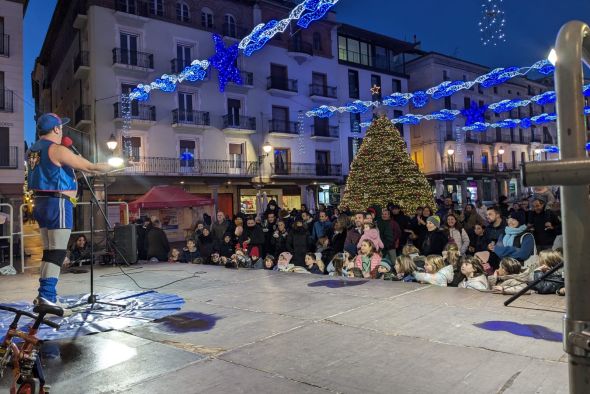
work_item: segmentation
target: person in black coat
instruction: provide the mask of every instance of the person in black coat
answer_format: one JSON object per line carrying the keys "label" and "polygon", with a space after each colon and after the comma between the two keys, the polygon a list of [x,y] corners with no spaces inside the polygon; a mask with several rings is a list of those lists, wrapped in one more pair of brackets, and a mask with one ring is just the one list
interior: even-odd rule
{"label": "person in black coat", "polygon": [[233,242],[234,235],[228,232],[224,234],[222,242],[218,245],[217,249],[219,252],[219,256],[223,257],[230,259],[233,254],[235,254],[235,250],[236,243]]}
{"label": "person in black coat", "polygon": [[301,218],[295,220],[294,225],[287,238],[287,250],[291,253],[293,257],[291,261],[292,264],[303,267],[305,264],[305,254],[311,251],[311,239],[309,234],[305,227]]}
{"label": "person in black coat", "polygon": [[468,249],[467,254],[472,255],[476,253],[484,251],[488,251],[488,247],[489,241],[484,228],[481,224],[475,224],[473,228],[468,231],[470,242]]}
{"label": "person in black coat", "polygon": [[161,228],[161,222],[157,219],[152,222],[152,226],[146,234],[145,247],[147,251],[147,259],[157,258],[160,261],[167,261],[170,250],[169,242],[165,233]]}
{"label": "person in black coat", "polygon": [[277,228],[271,236],[270,247],[269,251],[266,253],[275,256],[277,256],[286,251],[287,251],[287,243],[288,233],[286,223],[282,221],[277,223]]}
{"label": "person in black coat", "polygon": [[537,196],[533,202],[533,210],[529,212],[528,221],[528,225],[535,238],[537,249],[539,251],[547,249],[551,249],[557,235],[561,235],[561,224],[559,218],[553,211],[546,209],[546,204],[544,198],[541,196]]}
{"label": "person in black coat", "polygon": [[396,204],[388,204],[388,208],[391,213],[391,218],[396,221],[400,228],[401,232],[397,250],[396,251],[400,256],[403,246],[407,245],[409,234],[406,230],[411,229],[410,217],[408,216],[402,211],[400,206]]}
{"label": "person in black coat", "polygon": [[201,257],[204,261],[208,261],[215,248],[215,242],[213,237],[207,227],[204,227],[202,234],[198,238],[197,244],[197,248]]}
{"label": "person in black coat", "polygon": [[425,256],[432,255],[441,255],[445,247],[448,242],[448,237],[440,229],[440,218],[435,215],[427,218],[426,223],[428,233],[427,233],[423,242],[421,250],[421,254]]}
{"label": "person in black coat", "polygon": [[136,221],[136,232],[137,242],[138,256],[138,260],[147,260],[146,237],[147,233],[148,233],[152,226],[150,218],[141,218]]}
{"label": "person in black coat", "polygon": [[244,230],[244,234],[248,245],[248,250],[252,250],[252,248],[257,247],[261,256],[265,254],[264,245],[265,247],[265,236],[262,227],[256,223],[255,218],[251,217],[247,219],[246,226]]}

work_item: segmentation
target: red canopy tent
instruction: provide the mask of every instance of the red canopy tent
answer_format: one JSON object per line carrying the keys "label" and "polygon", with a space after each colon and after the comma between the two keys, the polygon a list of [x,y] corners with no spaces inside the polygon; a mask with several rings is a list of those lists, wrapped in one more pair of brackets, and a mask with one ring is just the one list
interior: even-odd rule
{"label": "red canopy tent", "polygon": [[214,201],[209,198],[199,197],[189,193],[178,187],[170,186],[154,186],[144,195],[129,204],[130,210],[145,209],[176,208],[191,207],[213,205]]}

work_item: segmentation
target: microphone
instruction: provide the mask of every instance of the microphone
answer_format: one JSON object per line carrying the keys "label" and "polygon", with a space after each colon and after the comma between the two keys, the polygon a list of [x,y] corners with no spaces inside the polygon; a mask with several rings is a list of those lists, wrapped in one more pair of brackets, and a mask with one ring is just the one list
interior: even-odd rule
{"label": "microphone", "polygon": [[80,152],[77,150],[73,144],[73,140],[69,137],[67,136],[63,136],[65,137],[62,137],[61,145],[65,146],[66,148],[70,148],[74,153],[80,156],[81,156]]}

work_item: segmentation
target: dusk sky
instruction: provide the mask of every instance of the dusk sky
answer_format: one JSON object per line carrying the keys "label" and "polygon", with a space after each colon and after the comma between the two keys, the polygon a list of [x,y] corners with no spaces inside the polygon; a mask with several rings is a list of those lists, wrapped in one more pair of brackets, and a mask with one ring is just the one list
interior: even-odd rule
{"label": "dusk sky", "polygon": [[[393,0],[369,0],[363,1],[341,0],[335,8],[339,21],[401,39],[412,40],[415,33],[423,50],[440,52],[492,67],[509,66],[526,66],[546,57],[554,42],[559,29],[565,22],[576,19],[590,23],[590,0],[504,0],[504,9],[506,13],[506,42],[494,47],[481,46],[478,25],[482,1],[470,0],[455,1],[425,0],[412,2]],[[34,121],[34,102],[32,97],[30,76],[34,66],[34,62],[40,50],[57,0],[31,0],[24,21],[25,126],[25,139],[30,142],[34,139],[35,126]]]}

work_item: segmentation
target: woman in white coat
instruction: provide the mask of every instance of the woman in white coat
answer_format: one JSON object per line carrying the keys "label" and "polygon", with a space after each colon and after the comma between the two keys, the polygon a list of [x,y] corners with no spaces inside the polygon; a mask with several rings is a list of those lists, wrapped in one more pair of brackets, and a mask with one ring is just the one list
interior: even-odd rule
{"label": "woman in white coat", "polygon": [[470,241],[469,237],[466,231],[462,227],[459,222],[457,218],[454,213],[448,213],[446,220],[445,231],[449,238],[449,242],[454,242],[457,246],[461,255],[464,256],[468,248]]}

